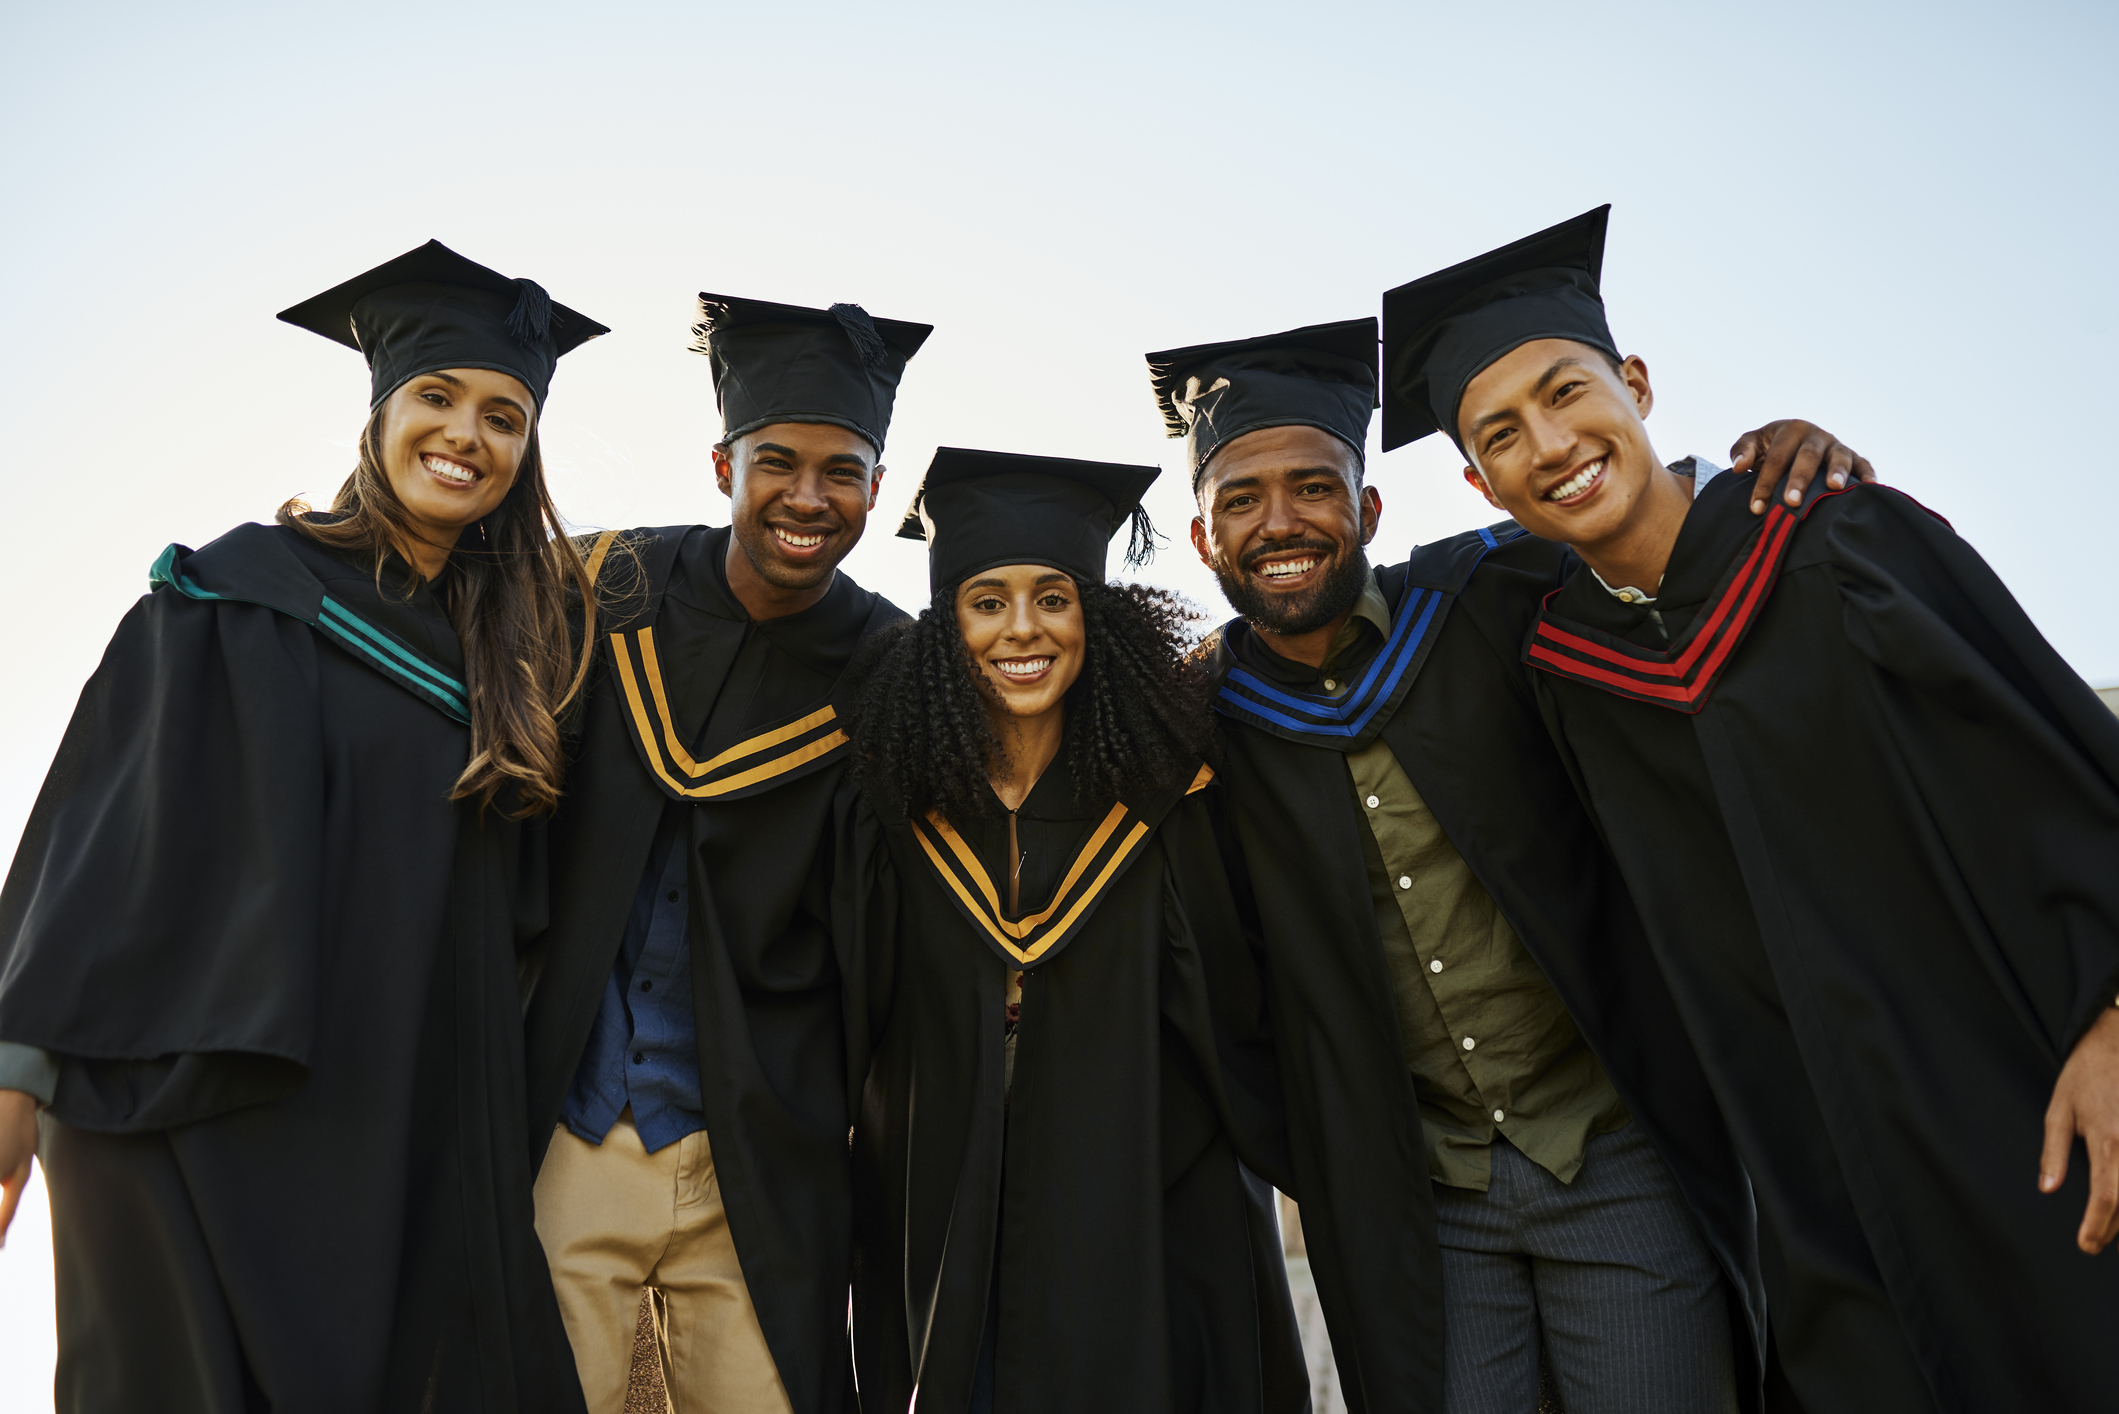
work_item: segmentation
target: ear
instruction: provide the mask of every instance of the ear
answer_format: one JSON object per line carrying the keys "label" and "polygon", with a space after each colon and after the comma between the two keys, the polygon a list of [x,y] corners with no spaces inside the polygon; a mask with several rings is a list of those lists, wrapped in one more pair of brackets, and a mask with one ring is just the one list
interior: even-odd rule
{"label": "ear", "polygon": [[732,451],[728,443],[716,443],[712,449],[712,462],[717,485],[722,494],[733,498],[732,482],[733,478]]}
{"label": "ear", "polygon": [[1463,477],[1470,486],[1477,491],[1495,508],[1504,511],[1508,510],[1495,496],[1482,474],[1470,465],[1463,467]]}
{"label": "ear", "polygon": [[1212,569],[1211,541],[1205,521],[1201,516],[1195,516],[1190,523],[1190,536],[1196,554],[1203,566]]}
{"label": "ear", "polygon": [[1634,400],[1638,416],[1645,420],[1651,412],[1654,399],[1648,371],[1644,361],[1638,356],[1629,355],[1623,361],[1622,368],[1624,381]]}
{"label": "ear", "polygon": [[1379,527],[1382,502],[1379,491],[1374,486],[1364,486],[1360,494],[1361,514],[1361,544],[1368,545],[1373,539]]}
{"label": "ear", "polygon": [[886,470],[885,466],[878,463],[872,472],[870,491],[868,502],[868,510],[872,511],[876,505],[880,489]]}

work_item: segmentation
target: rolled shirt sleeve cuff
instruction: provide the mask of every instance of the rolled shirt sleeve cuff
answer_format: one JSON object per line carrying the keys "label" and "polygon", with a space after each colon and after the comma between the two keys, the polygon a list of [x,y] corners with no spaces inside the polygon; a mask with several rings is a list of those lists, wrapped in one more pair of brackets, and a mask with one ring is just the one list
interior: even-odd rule
{"label": "rolled shirt sleeve cuff", "polygon": [[49,1104],[55,1091],[58,1074],[58,1062],[47,1052],[37,1047],[0,1040],[0,1089],[18,1090],[31,1094],[42,1104]]}

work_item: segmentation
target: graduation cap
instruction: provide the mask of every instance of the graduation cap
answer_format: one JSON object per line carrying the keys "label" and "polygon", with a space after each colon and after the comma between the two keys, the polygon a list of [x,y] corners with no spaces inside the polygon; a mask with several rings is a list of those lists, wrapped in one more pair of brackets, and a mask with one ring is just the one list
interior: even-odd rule
{"label": "graduation cap", "polygon": [[928,542],[931,593],[937,593],[984,569],[1013,564],[1046,565],[1070,574],[1080,583],[1104,583],[1107,545],[1122,522],[1131,525],[1125,565],[1138,566],[1151,556],[1154,531],[1140,501],[1159,474],[1159,468],[939,447],[897,533],[899,537]]}
{"label": "graduation cap", "polygon": [[1359,458],[1363,455],[1371,412],[1376,405],[1377,321],[1372,317],[1307,327],[1245,340],[1201,345],[1147,354],[1152,385],[1169,437],[1185,436],[1189,469],[1195,491],[1206,463],[1224,444],[1250,431],[1281,425],[1314,425],[1344,440]]}
{"label": "graduation cap", "polygon": [[777,422],[823,422],[847,427],[865,437],[881,454],[894,404],[895,393],[906,365],[933,331],[930,325],[872,318],[860,305],[840,303],[821,310],[701,292],[692,350],[709,356],[717,401],[729,440]]}
{"label": "graduation cap", "polygon": [[1510,244],[1385,293],[1383,309],[1382,447],[1387,451],[1442,430],[1458,443],[1457,414],[1466,388],[1479,373],[1522,344],[1544,338],[1572,339],[1619,357],[1605,318],[1599,285],[1609,204]]}
{"label": "graduation cap", "polygon": [[557,358],[588,340],[609,332],[607,327],[551,300],[542,286],[529,279],[509,279],[432,241],[278,314],[277,318],[363,352],[371,369],[372,409],[413,376],[454,368],[488,369],[512,375],[529,390],[541,410]]}

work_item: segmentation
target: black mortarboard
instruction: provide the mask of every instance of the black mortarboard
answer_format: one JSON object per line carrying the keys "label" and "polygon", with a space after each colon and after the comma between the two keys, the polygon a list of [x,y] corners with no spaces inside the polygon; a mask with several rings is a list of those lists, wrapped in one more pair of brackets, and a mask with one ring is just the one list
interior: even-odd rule
{"label": "black mortarboard", "polygon": [[896,389],[907,364],[933,330],[931,325],[872,318],[860,305],[841,303],[821,310],[701,292],[692,349],[709,356],[716,395],[729,441],[775,422],[823,422],[847,427],[868,439],[881,455],[892,413]]}
{"label": "black mortarboard", "polygon": [[1371,413],[1376,404],[1377,322],[1373,317],[1307,327],[1273,335],[1147,354],[1152,386],[1170,437],[1184,436],[1192,483],[1196,490],[1203,468],[1218,449],[1239,435],[1265,427],[1308,424],[1334,434],[1363,456]]}
{"label": "black mortarboard", "polygon": [[372,408],[413,376],[453,368],[481,368],[507,373],[522,382],[542,409],[557,358],[588,340],[608,332],[607,327],[551,300],[545,290],[531,279],[510,279],[432,241],[278,314],[278,318],[363,352],[371,369]]}
{"label": "black mortarboard", "polygon": [[1480,372],[1522,344],[1541,338],[1567,338],[1619,356],[1606,322],[1599,286],[1609,204],[1516,242],[1385,293],[1383,308],[1382,446],[1387,451],[1441,430],[1457,441],[1456,416],[1466,388]]}
{"label": "black mortarboard", "polygon": [[1106,463],[939,447],[897,535],[928,542],[931,593],[937,593],[979,571],[1003,565],[1039,564],[1065,571],[1079,582],[1104,583],[1107,545],[1121,523],[1132,523],[1125,563],[1135,567],[1151,556],[1153,530],[1140,501],[1160,473],[1157,467]]}

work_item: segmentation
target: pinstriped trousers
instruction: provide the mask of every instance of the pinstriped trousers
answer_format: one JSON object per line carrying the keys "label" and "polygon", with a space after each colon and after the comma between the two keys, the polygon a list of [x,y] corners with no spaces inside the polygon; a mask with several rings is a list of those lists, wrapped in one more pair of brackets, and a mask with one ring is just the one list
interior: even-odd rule
{"label": "pinstriped trousers", "polygon": [[1492,1145],[1490,1186],[1486,1192],[1436,1185],[1445,1308],[1445,1414],[1528,1414],[1538,1406],[1540,1350],[1547,1356],[1567,1414],[1733,1414],[1737,1407],[1731,1330],[1721,1274],[1660,1155],[1632,1124],[1591,1140],[1573,1183],[1563,1183],[1500,1137]]}

